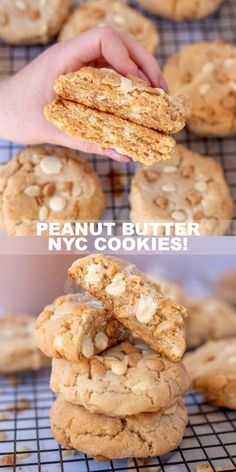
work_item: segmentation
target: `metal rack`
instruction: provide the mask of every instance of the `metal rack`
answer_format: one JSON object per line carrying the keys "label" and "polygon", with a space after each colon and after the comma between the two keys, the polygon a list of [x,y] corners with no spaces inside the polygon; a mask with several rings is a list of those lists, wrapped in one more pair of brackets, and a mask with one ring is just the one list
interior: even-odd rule
{"label": "metal rack", "polygon": [[[162,66],[169,56],[190,42],[205,39],[223,38],[231,43],[236,45],[236,31],[235,27],[236,11],[236,4],[234,0],[224,0],[223,5],[217,13],[206,20],[191,22],[183,22],[178,24],[148,15],[156,23],[161,40],[157,56]],[[86,157],[100,177],[106,196],[106,211],[104,215],[104,220],[125,221],[129,220],[129,195],[131,179],[135,168],[134,163],[124,164],[117,164],[108,159],[95,155]],[[185,130],[176,136],[178,141],[194,150],[204,154],[213,156],[222,166],[235,203],[234,219],[236,222],[236,137],[232,136],[221,139],[202,139]],[[11,75],[35,57],[42,51],[44,47],[10,47],[0,42],[0,76]],[[0,164],[6,162],[14,156],[20,147],[12,143],[6,142],[0,142]],[[136,0],[131,0],[132,5],[137,7]]]}

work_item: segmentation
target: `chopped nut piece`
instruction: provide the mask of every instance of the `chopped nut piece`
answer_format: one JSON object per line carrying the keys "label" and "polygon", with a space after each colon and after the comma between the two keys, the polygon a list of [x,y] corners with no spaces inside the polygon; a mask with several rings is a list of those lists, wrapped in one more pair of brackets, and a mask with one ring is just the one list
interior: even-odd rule
{"label": "chopped nut piece", "polygon": [[197,205],[201,202],[202,198],[200,194],[194,190],[189,190],[186,195],[186,198],[187,200],[190,204],[193,207]]}
{"label": "chopped nut piece", "polygon": [[157,197],[154,201],[157,206],[162,209],[166,209],[168,205],[168,198],[164,196],[160,196],[158,197]]}
{"label": "chopped nut piece", "polygon": [[45,185],[43,189],[43,195],[47,197],[52,196],[55,191],[55,187],[56,188],[54,183],[49,183]]}
{"label": "chopped nut piece", "polygon": [[145,171],[145,176],[148,182],[153,182],[159,179],[160,175],[160,173],[156,171]]}

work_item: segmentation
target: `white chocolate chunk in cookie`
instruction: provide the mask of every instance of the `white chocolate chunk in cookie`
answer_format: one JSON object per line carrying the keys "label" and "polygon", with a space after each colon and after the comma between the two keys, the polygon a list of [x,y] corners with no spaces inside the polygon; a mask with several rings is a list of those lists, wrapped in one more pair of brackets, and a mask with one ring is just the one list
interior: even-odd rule
{"label": "white chocolate chunk in cookie", "polygon": [[59,174],[62,168],[62,162],[55,156],[47,156],[41,160],[39,166],[42,171],[46,174],[50,175],[51,174]]}
{"label": "white chocolate chunk in cookie", "polygon": [[145,324],[150,322],[152,319],[156,311],[158,306],[157,302],[154,302],[152,298],[147,296],[141,295],[139,300],[138,303],[136,311],[136,317],[138,321]]}
{"label": "white chocolate chunk in cookie", "polygon": [[63,211],[66,205],[66,200],[61,196],[53,196],[49,201],[49,206],[51,210],[55,212],[59,212]]}
{"label": "white chocolate chunk in cookie", "polygon": [[90,335],[85,335],[81,343],[81,351],[83,355],[87,358],[91,358],[94,354],[94,345],[92,340],[92,336]]}
{"label": "white chocolate chunk in cookie", "polygon": [[108,341],[109,343],[108,337],[104,332],[100,332],[96,334],[94,341],[95,347],[102,351],[106,349],[108,346]]}
{"label": "white chocolate chunk in cookie", "polygon": [[126,283],[124,279],[122,274],[117,273],[114,277],[111,283],[106,287],[105,292],[109,295],[117,297],[121,296],[125,293],[126,287]]}
{"label": "white chocolate chunk in cookie", "polygon": [[87,270],[85,276],[85,281],[86,285],[90,286],[93,285],[99,285],[103,277],[105,271],[104,270],[104,269],[100,263],[95,264],[93,263],[92,263],[88,265]]}

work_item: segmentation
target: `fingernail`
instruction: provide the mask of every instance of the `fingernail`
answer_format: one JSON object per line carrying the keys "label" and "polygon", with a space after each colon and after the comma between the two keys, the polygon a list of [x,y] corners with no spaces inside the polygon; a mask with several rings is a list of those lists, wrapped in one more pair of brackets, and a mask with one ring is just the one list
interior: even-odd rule
{"label": "fingernail", "polygon": [[162,75],[159,75],[158,79],[160,87],[167,93],[169,92],[169,90],[168,85],[166,81]]}
{"label": "fingernail", "polygon": [[110,157],[115,160],[121,162],[129,162],[132,160],[127,156],[123,155],[119,153],[115,150],[111,148],[110,148],[106,150],[104,154],[109,157]]}

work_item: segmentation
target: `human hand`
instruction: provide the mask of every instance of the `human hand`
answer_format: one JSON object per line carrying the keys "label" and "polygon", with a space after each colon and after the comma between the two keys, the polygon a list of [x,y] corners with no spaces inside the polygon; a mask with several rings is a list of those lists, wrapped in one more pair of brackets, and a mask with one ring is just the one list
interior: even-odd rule
{"label": "human hand", "polygon": [[[145,80],[154,87],[160,87],[167,91],[168,89],[156,59],[131,37],[127,33],[114,31],[109,27],[105,26],[88,31],[73,39],[62,43],[58,43],[49,48],[33,61],[12,77],[0,83],[0,100],[1,104],[0,117],[0,138],[24,144],[38,144],[47,143],[59,145],[91,153],[102,154],[99,146],[70,137],[60,131],[45,119],[43,112],[44,106],[55,98],[53,87],[55,81],[58,76],[67,72],[77,70],[87,65],[110,67],[125,76],[132,74]],[[104,155],[108,156],[115,160],[126,162],[129,158],[121,155],[114,150],[110,149],[105,151]]]}

